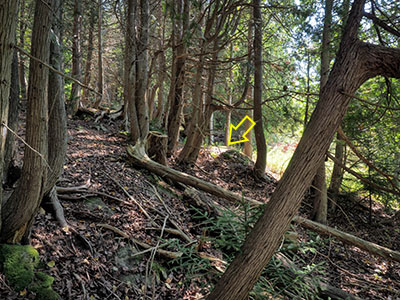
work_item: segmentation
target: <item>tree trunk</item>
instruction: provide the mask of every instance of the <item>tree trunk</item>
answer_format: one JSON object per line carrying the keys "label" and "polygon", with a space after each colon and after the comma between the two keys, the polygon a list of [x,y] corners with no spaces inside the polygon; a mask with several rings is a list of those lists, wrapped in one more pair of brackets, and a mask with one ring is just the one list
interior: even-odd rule
{"label": "tree trunk", "polygon": [[172,74],[170,92],[169,97],[171,98],[169,102],[170,104],[168,122],[168,156],[171,156],[175,152],[179,136],[179,131],[181,123],[181,117],[184,101],[183,97],[185,77],[186,49],[185,40],[184,38],[189,26],[189,20],[190,0],[181,0],[179,1],[172,1],[177,4],[175,12],[177,14],[173,16],[174,20],[173,37],[174,41]]}
{"label": "tree trunk", "polygon": [[400,50],[365,43],[357,40],[357,33],[362,16],[365,0],[355,0],[349,17],[335,62],[327,83],[321,92],[320,98],[301,139],[287,168],[270,200],[266,205],[264,212],[246,239],[240,251],[219,281],[207,299],[228,300],[226,299],[242,300],[247,299],[250,291],[281,242],[282,237],[299,207],[305,191],[309,187],[318,168],[322,163],[335,133],[341,122],[351,99],[348,95],[352,95],[367,79],[380,75],[396,78],[400,78]]}
{"label": "tree trunk", "polygon": [[205,61],[204,52],[205,41],[203,39],[203,46],[200,48],[202,49],[196,69],[196,74],[194,84],[193,99],[192,105],[193,109],[191,113],[190,122],[188,128],[187,140],[182,150],[179,155],[178,160],[179,162],[188,163],[192,163],[196,160],[197,156],[193,159],[192,153],[196,150],[195,140],[197,137],[197,131],[201,121],[200,117],[203,113],[203,109],[204,103],[203,103],[202,80],[203,74]]}
{"label": "tree trunk", "polygon": [[[8,116],[8,126],[12,131],[16,132],[18,127],[19,101],[20,96],[19,95],[20,90],[19,87],[19,76],[18,57],[17,52],[15,49],[14,52],[11,69],[11,82],[9,99]],[[13,164],[16,149],[15,136],[12,132],[7,133],[6,141],[4,158],[3,177],[3,182],[7,182],[7,175],[9,167]]]}
{"label": "tree trunk", "polygon": [[[88,41],[87,54],[85,66],[84,82],[84,85],[88,86],[90,85],[91,73],[92,60],[94,47],[94,42],[95,20],[95,10],[91,7],[89,30]],[[82,104],[87,106],[89,102],[88,99],[88,89],[83,89],[82,94]]]}
{"label": "tree trunk", "polygon": [[266,140],[265,139],[263,124],[262,107],[262,75],[263,71],[262,60],[262,27],[261,4],[261,0],[253,0],[254,37],[254,41],[253,45],[254,49],[254,88],[253,92],[254,104],[254,121],[256,124],[254,128],[255,138],[257,149],[257,156],[254,168],[254,174],[256,178],[265,179],[265,174],[267,154]]}
{"label": "tree trunk", "polygon": [[[15,43],[16,33],[16,25],[18,5],[18,1],[12,0],[2,1],[0,5],[0,84],[0,127],[1,131],[0,138],[0,178],[3,179],[4,160],[6,140],[8,134],[8,130],[3,124],[7,125],[8,121],[8,115],[11,79],[11,75],[13,56],[13,44]],[[0,213],[2,213],[1,208],[3,203],[2,190],[2,182],[0,182]],[[1,228],[1,218],[0,220],[0,230]]]}
{"label": "tree trunk", "polygon": [[[64,102],[64,77],[53,72],[49,72],[48,103],[49,101],[48,114],[49,125],[48,132],[48,163],[50,167],[47,177],[44,193],[48,194],[55,185],[63,169],[67,147],[67,123],[66,112]],[[62,23],[62,12],[63,0],[54,0],[55,14],[57,16],[53,21],[53,34],[50,45],[50,65],[55,69],[62,72],[63,59],[61,33]]]}
{"label": "tree trunk", "polygon": [[[136,119],[131,114],[131,129],[138,126],[139,136],[132,136],[132,140],[134,144],[138,142],[145,143],[146,141],[149,130],[149,117],[147,99],[147,95],[148,65],[148,50],[149,28],[149,4],[148,0],[141,0],[140,3],[140,18],[139,16],[140,23],[138,35],[138,39],[136,44],[137,48],[137,54],[135,92],[135,103],[133,104],[136,108]],[[134,125],[133,120],[137,121]]]}
{"label": "tree trunk", "polygon": [[[24,49],[25,41],[25,35],[27,24],[26,26],[25,13],[25,0],[22,0],[20,5],[19,26],[20,33],[19,34],[19,46]],[[25,74],[25,59],[23,55],[19,55],[19,83],[21,90],[21,96],[24,101],[27,99],[27,90]]]}
{"label": "tree trunk", "polygon": [[[312,219],[318,222],[325,224],[327,223],[327,214],[328,202],[326,180],[325,162],[323,161],[321,165],[318,169],[312,185],[313,195],[313,206]],[[329,45],[331,40],[331,36],[330,31],[331,31],[332,15],[333,0],[325,0],[325,14],[323,31],[322,38],[321,63],[320,78],[320,91],[324,87],[328,79],[331,59]]]}
{"label": "tree trunk", "polygon": [[[339,194],[342,181],[343,177],[343,173],[342,169],[340,165],[336,163],[334,163],[334,165],[329,188],[329,193],[333,195],[333,199],[336,197],[334,196]],[[335,154],[335,158],[343,164],[345,164],[343,160],[344,160],[344,142],[341,138],[339,134],[337,134],[336,141]],[[335,205],[333,205],[333,209],[335,209]]]}
{"label": "tree trunk", "polygon": [[[231,64],[229,72],[229,80],[227,77],[226,82],[226,92],[228,95],[228,105],[230,106],[232,103],[232,96],[233,88],[232,90],[233,82],[232,83],[233,75],[233,65]],[[229,145],[229,136],[231,120],[231,113],[232,115],[231,109],[226,110],[225,133],[225,137],[224,142],[225,140],[225,146],[228,147]],[[230,46],[230,60],[232,60],[233,54],[233,44],[231,41]]]}
{"label": "tree trunk", "polygon": [[[72,57],[72,77],[81,82],[81,31],[82,23],[81,4],[81,0],[74,0],[74,11],[73,34]],[[70,111],[71,115],[75,115],[79,109],[81,98],[81,86],[74,82],[72,84],[70,99]]]}
{"label": "tree trunk", "polygon": [[[126,25],[125,38],[124,78],[124,118],[127,124],[130,115],[136,116],[136,107],[132,103],[134,104],[135,81],[136,73],[136,6],[136,0],[129,0],[127,3]],[[137,127],[130,128],[131,136],[139,136],[139,132]]]}
{"label": "tree trunk", "polygon": [[[243,153],[251,159],[252,159],[253,151],[252,140],[253,140],[252,136],[252,132],[250,131],[247,135],[247,139],[248,137],[249,141],[244,142],[244,148]],[[247,120],[246,119],[245,126],[245,133],[251,125],[251,123]],[[250,118],[254,118],[250,110],[248,114]],[[250,88],[248,89],[249,93],[250,97],[251,97],[252,88]]]}
{"label": "tree trunk", "polygon": [[102,39],[102,0],[98,0],[98,52],[98,64],[97,89],[99,95],[97,95],[96,100],[93,107],[98,108],[100,105],[102,100],[103,94],[103,61],[102,54],[103,50]]}
{"label": "tree trunk", "polygon": [[[48,104],[47,97],[48,69],[36,60],[31,59],[30,64],[28,97],[28,101],[26,123],[26,142],[29,146],[25,146],[23,170],[18,186],[14,191],[11,197],[5,204],[3,208],[2,215],[3,225],[0,238],[2,242],[16,243],[20,241],[32,224],[44,192],[47,170],[47,126]],[[48,63],[50,50],[50,38],[49,34],[51,28],[52,10],[48,8],[54,8],[53,1],[49,0],[46,1],[38,0],[35,6],[34,25],[33,23],[31,52],[32,56]]]}
{"label": "tree trunk", "polygon": [[328,204],[327,192],[325,167],[325,163],[324,161],[318,169],[316,175],[313,180],[313,187],[314,191],[313,200],[313,209],[311,217],[314,221],[324,224],[328,223],[327,222],[327,218]]}

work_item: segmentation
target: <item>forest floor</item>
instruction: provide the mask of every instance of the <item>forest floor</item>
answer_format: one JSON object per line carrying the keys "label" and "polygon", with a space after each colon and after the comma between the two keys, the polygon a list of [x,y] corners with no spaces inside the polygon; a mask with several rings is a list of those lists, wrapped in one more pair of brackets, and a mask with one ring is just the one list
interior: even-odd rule
{"label": "forest floor", "polygon": [[[32,235],[32,244],[39,252],[43,261],[42,270],[55,277],[54,289],[65,299],[202,299],[199,280],[187,278],[190,273],[183,265],[193,268],[187,261],[178,260],[174,262],[164,255],[153,255],[151,251],[142,254],[144,248],[134,241],[139,241],[154,246],[167,240],[175,237],[166,228],[180,229],[190,240],[204,239],[208,234],[202,228],[203,224],[184,196],[180,185],[167,181],[144,170],[136,169],[130,164],[125,151],[128,144],[126,136],[120,133],[119,125],[107,120],[97,124],[91,118],[69,120],[68,155],[63,174],[58,186],[67,187],[84,186],[76,193],[62,194],[61,202],[64,208],[66,220],[78,233],[63,230],[51,214],[42,210],[37,218]],[[322,237],[322,242],[315,246],[316,250],[301,255],[307,265],[324,262],[325,269],[323,277],[327,283],[365,299],[400,299],[400,264],[374,256],[353,246],[346,245],[332,238]],[[272,173],[269,182],[262,183],[255,181],[251,172],[251,164],[219,154],[217,149],[202,151],[196,165],[189,170],[184,170],[170,161],[171,166],[230,190],[240,192],[249,197],[265,202],[274,189],[276,182]],[[367,206],[359,199],[344,198],[338,204],[342,207],[334,214],[330,214],[328,225],[394,250],[400,251],[400,222],[386,222],[390,218],[378,204],[374,206],[371,225],[369,223]],[[0,299],[33,299],[34,295],[17,293],[10,289],[4,277],[0,274]],[[314,240],[316,235],[294,225],[291,230],[296,231],[299,241]],[[222,259],[222,253],[214,250],[212,243],[205,243],[201,250]],[[310,200],[306,198],[300,210],[302,216],[309,216],[311,208]],[[208,194],[208,197],[226,207],[234,205]],[[188,240],[179,243],[188,246]],[[168,250],[181,250],[175,247]]]}

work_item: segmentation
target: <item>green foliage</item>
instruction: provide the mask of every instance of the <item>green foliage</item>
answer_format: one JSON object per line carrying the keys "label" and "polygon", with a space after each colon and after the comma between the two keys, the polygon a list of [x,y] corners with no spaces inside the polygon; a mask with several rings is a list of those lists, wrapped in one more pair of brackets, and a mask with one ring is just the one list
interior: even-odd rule
{"label": "green foliage", "polygon": [[[289,240],[285,242],[283,247],[280,248],[279,253],[294,263],[297,267],[284,265],[280,260],[275,257],[269,263],[250,295],[250,299],[268,299],[269,296],[276,296],[283,295],[291,297],[291,299],[319,299],[316,295],[316,293],[309,281],[305,281],[304,277],[309,276],[315,279],[315,275],[323,273],[323,269],[321,264],[314,264],[308,265],[300,256],[297,252],[303,253],[316,251],[315,247],[324,242],[317,235],[308,242],[298,242],[294,243]],[[203,220],[203,232],[209,232],[210,236],[206,240],[209,245],[222,254],[224,261],[231,262],[235,256],[240,250],[245,238],[261,215],[264,207],[257,207],[253,208],[246,202],[242,202],[237,210],[224,210],[218,218],[210,218],[207,213],[195,209],[197,218]],[[215,271],[209,259],[200,257],[196,249],[197,245],[191,245],[187,247],[181,245],[178,240],[172,240],[170,246],[180,251],[184,254],[172,262],[174,266],[173,269],[177,269],[186,275],[185,279],[189,281],[196,279],[199,286],[207,290],[210,290],[210,283],[214,282],[220,274]]]}
{"label": "green foliage", "polygon": [[37,251],[32,246],[10,245],[0,245],[0,259],[1,267],[8,280],[15,290],[20,291],[26,288],[30,285],[34,278],[34,268],[38,265],[39,261],[39,255]]}
{"label": "green foliage", "polygon": [[54,279],[54,278],[42,272],[37,272],[35,276],[35,280],[34,281],[30,287],[30,290],[36,293],[36,297],[35,300],[55,300],[59,299],[59,295],[53,290],[51,288],[52,283],[53,285]]}
{"label": "green foliage", "polygon": [[29,245],[8,245],[4,244],[0,246],[0,269],[5,275],[11,286],[17,291],[21,291],[27,289],[37,294],[35,300],[55,300],[59,299],[59,295],[55,291],[50,288],[54,281],[54,278],[42,272],[36,272],[35,270],[38,266],[40,261],[39,254],[36,249]]}

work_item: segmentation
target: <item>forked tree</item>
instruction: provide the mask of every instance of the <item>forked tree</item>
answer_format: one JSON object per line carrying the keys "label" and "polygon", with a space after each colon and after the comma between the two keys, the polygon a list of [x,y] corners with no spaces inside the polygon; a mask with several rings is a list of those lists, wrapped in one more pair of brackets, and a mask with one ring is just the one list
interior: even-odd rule
{"label": "forked tree", "polygon": [[281,242],[282,237],[296,213],[306,190],[309,186],[318,168],[322,164],[325,155],[342,120],[352,96],[365,81],[376,76],[383,76],[395,78],[400,78],[400,50],[366,43],[358,39],[358,31],[363,14],[365,0],[355,0],[345,28],[335,62],[326,84],[321,91],[319,100],[295,152],[270,201],[266,204],[264,212],[246,239],[239,253],[222,276],[213,290],[207,298],[209,300],[241,300],[248,299],[249,293]]}

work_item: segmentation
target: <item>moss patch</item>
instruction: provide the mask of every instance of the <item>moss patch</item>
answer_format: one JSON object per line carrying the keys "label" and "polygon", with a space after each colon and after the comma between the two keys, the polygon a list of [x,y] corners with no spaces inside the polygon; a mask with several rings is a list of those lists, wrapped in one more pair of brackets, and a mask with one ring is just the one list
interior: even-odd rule
{"label": "moss patch", "polygon": [[10,284],[15,290],[20,291],[28,287],[32,282],[34,278],[34,270],[37,266],[39,262],[39,255],[37,251],[32,246],[10,245],[0,245],[0,261],[1,265],[0,267],[7,278]]}
{"label": "moss patch", "polygon": [[60,298],[59,296],[51,287],[54,281],[54,278],[44,273],[35,271],[40,261],[39,254],[36,249],[29,245],[4,245],[0,245],[0,269],[7,278],[9,283],[17,291],[21,291],[25,289],[36,293],[36,300],[56,300]]}

